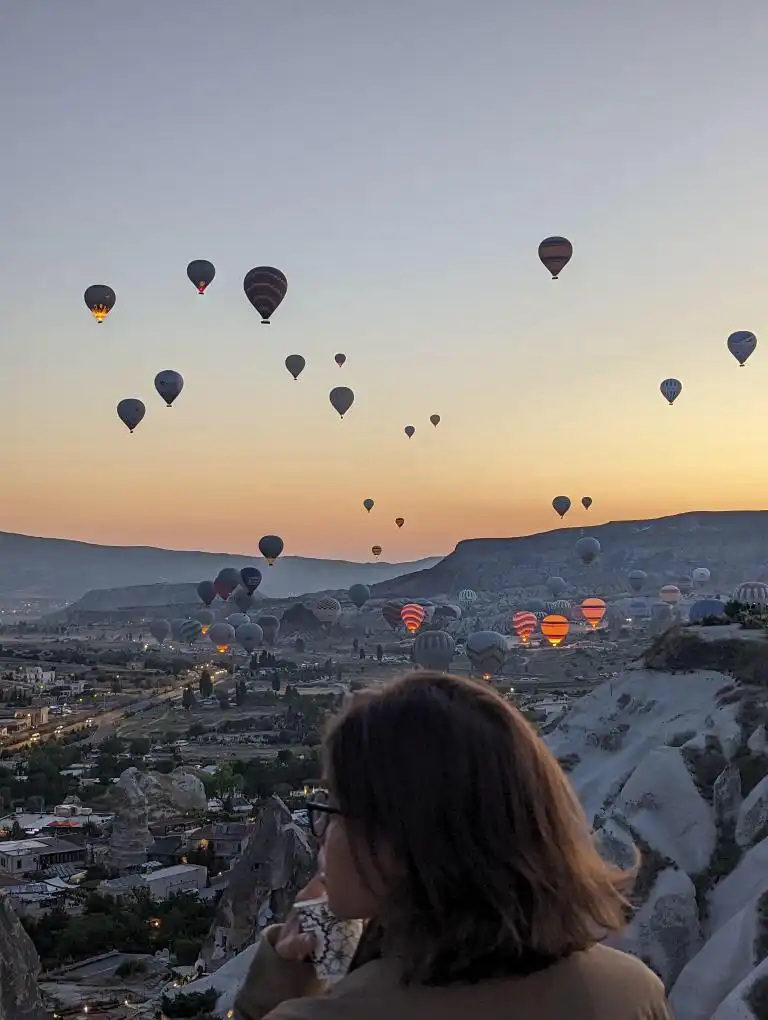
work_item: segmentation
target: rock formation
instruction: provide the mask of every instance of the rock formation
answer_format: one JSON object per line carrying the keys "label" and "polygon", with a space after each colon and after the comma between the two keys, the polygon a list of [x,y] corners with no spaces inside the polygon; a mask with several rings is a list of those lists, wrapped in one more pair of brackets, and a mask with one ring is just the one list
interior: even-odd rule
{"label": "rock formation", "polygon": [[268,924],[284,918],[298,891],[311,877],[315,864],[313,850],[304,832],[293,820],[290,812],[278,796],[272,796],[262,809],[256,822],[252,827],[242,854],[233,867],[227,888],[218,907],[211,931],[202,951],[202,956],[209,970],[215,970],[253,941],[260,930]]}
{"label": "rock formation", "polygon": [[154,839],[148,829],[148,815],[146,798],[139,784],[139,771],[134,768],[129,768],[122,773],[113,789],[113,797],[116,805],[110,840],[109,864],[121,871],[128,871],[139,867],[147,861],[147,849]]}
{"label": "rock formation", "polygon": [[149,821],[153,822],[168,817],[194,810],[205,810],[207,806],[207,798],[203,782],[193,770],[181,767],[168,774],[153,772],[140,773],[137,778],[138,787],[145,796]]}
{"label": "rock formation", "polygon": [[0,893],[0,1020],[44,1020],[48,1015],[42,1005],[38,984],[40,962],[34,946],[21,924],[7,897]]}

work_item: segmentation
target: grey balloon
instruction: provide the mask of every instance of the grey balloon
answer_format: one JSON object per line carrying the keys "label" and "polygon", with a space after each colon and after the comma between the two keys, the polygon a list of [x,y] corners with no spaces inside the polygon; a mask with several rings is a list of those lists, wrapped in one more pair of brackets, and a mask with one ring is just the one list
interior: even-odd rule
{"label": "grey balloon", "polygon": [[757,346],[757,337],[750,331],[738,331],[733,333],[728,337],[727,346],[729,351],[739,363],[742,368]]}
{"label": "grey balloon", "polygon": [[248,615],[244,613],[233,613],[226,618],[226,621],[236,632],[239,627],[250,623],[251,621]]}
{"label": "grey balloon", "polygon": [[272,646],[276,643],[280,628],[280,621],[275,615],[264,615],[258,619],[257,623],[262,629],[265,641],[268,645]]}
{"label": "grey balloon", "polygon": [[117,403],[117,414],[120,419],[132,433],[145,416],[146,410],[144,403],[140,400],[136,398],[126,398]]}
{"label": "grey balloon", "polygon": [[292,376],[295,381],[304,369],[306,365],[305,357],[297,354],[287,355],[285,362],[285,367]]}
{"label": "grey balloon", "polygon": [[235,632],[233,627],[229,624],[225,622],[217,622],[212,625],[208,633],[208,638],[214,645],[221,646],[225,645],[230,646],[235,640]]}
{"label": "grey balloon", "polygon": [[217,574],[217,580],[222,582],[231,587],[232,592],[238,585],[239,587],[241,581],[240,572],[237,568],[231,567],[225,567]]}
{"label": "grey balloon", "polygon": [[412,645],[412,657],[414,662],[422,668],[446,672],[449,668],[455,652],[455,643],[453,637],[444,631],[426,631],[417,635]]}
{"label": "grey balloon", "polygon": [[648,575],[644,570],[636,569],[629,572],[628,577],[629,585],[632,591],[639,592],[642,590],[648,579]]}
{"label": "grey balloon", "polygon": [[362,583],[352,584],[348,591],[348,597],[353,604],[359,609],[370,599],[371,595],[370,589]]}
{"label": "grey balloon", "polygon": [[171,634],[174,640],[178,641],[182,641],[182,628],[186,618],[175,618],[170,622],[171,630]]}
{"label": "grey balloon", "polygon": [[191,644],[198,640],[202,634],[202,624],[196,619],[190,618],[183,621],[180,631],[181,640],[187,643]]}
{"label": "grey balloon", "polygon": [[571,501],[569,497],[561,495],[553,498],[552,502],[552,506],[561,518],[567,513],[571,506]]}
{"label": "grey balloon", "polygon": [[561,577],[556,575],[548,578],[546,582],[546,585],[552,595],[556,598],[565,590],[567,586],[566,581]]}
{"label": "grey balloon", "polygon": [[169,621],[165,619],[156,619],[151,621],[149,628],[150,633],[161,645],[171,634],[171,625]]}
{"label": "grey balloon", "polygon": [[575,547],[577,556],[581,559],[582,563],[588,565],[595,561],[601,552],[601,546],[598,540],[590,536],[586,536],[578,540]]}
{"label": "grey balloon", "polygon": [[349,387],[336,387],[331,390],[329,395],[330,403],[343,419],[344,414],[350,409],[354,402],[354,393]]}
{"label": "grey balloon", "polygon": [[240,585],[231,595],[231,600],[240,612],[244,613],[253,606],[255,596]]}
{"label": "grey balloon", "polygon": [[469,635],[466,642],[466,653],[474,670],[486,676],[494,676],[502,671],[508,653],[508,643],[506,637],[498,632],[490,631],[480,631]]}
{"label": "grey balloon", "polygon": [[238,627],[235,633],[235,638],[238,644],[247,652],[251,654],[263,643],[264,637],[262,628],[258,624],[249,622]]}
{"label": "grey balloon", "polygon": [[158,393],[164,400],[169,408],[181,392],[184,386],[184,380],[180,373],[173,370],[163,370],[156,375],[154,383],[156,389]]}
{"label": "grey balloon", "polygon": [[192,614],[192,618],[200,623],[204,627],[209,627],[214,623],[215,619],[214,613],[208,609],[201,609]]}

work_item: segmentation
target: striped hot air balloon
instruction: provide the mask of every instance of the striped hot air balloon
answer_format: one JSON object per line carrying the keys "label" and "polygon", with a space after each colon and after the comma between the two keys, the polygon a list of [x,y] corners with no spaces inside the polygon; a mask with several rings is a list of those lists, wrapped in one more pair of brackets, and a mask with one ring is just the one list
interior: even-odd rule
{"label": "striped hot air balloon", "polygon": [[474,672],[479,673],[487,680],[502,672],[509,648],[507,640],[504,635],[491,631],[479,631],[469,635],[466,641],[465,650]]}
{"label": "striped hot air balloon", "polygon": [[677,605],[683,596],[680,590],[676,585],[669,584],[661,587],[659,594],[660,600],[668,605]]}
{"label": "striped hot air balloon", "polygon": [[444,631],[425,631],[417,635],[413,645],[412,654],[413,661],[422,668],[444,672],[448,670],[455,651],[455,645],[453,637]]}
{"label": "striped hot air balloon", "polygon": [[551,646],[558,647],[565,639],[569,631],[569,622],[566,617],[559,615],[552,614],[545,617],[541,623],[541,632]]}
{"label": "striped hot air balloon", "polygon": [[606,603],[601,598],[585,598],[580,607],[581,611],[589,626],[594,630],[599,626],[606,612]]}
{"label": "striped hot air balloon", "polygon": [[202,624],[196,619],[190,618],[184,620],[180,628],[180,632],[181,640],[190,644],[199,639],[203,632]]}
{"label": "striped hot air balloon", "polygon": [[332,626],[337,623],[342,614],[342,607],[340,603],[336,598],[330,597],[323,597],[317,601],[314,607],[314,614],[321,623]]}
{"label": "striped hot air balloon", "polygon": [[543,240],[539,245],[538,252],[540,260],[550,272],[553,280],[558,279],[558,275],[571,259],[573,252],[572,244],[568,239],[560,236],[552,236]]}
{"label": "striped hot air balloon", "polygon": [[757,581],[743,581],[735,590],[732,597],[735,601],[746,604],[757,605],[763,607],[768,605],[768,585],[763,582]]}
{"label": "striped hot air balloon", "polygon": [[478,598],[477,594],[473,589],[465,588],[458,592],[458,600],[462,608],[467,608]]}
{"label": "striped hot air balloon", "polygon": [[415,603],[408,603],[401,608],[400,615],[403,623],[408,633],[414,633],[420,628],[426,617],[426,611],[424,607]]}
{"label": "striped hot air balloon", "polygon": [[284,298],[287,291],[287,279],[281,271],[273,267],[266,266],[252,268],[245,276],[243,285],[246,296],[252,305],[261,316],[262,324],[269,324],[269,319]]}
{"label": "striped hot air balloon", "polygon": [[521,611],[514,614],[512,620],[512,624],[515,631],[522,644],[527,645],[538,624],[537,616],[532,612],[526,611]]}

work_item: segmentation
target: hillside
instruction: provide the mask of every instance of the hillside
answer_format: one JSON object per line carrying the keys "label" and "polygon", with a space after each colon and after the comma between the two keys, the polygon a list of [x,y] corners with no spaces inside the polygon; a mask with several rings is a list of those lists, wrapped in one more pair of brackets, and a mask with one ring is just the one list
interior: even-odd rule
{"label": "hillside", "polygon": [[197,584],[200,580],[214,578],[223,567],[256,564],[264,574],[263,594],[274,597],[285,597],[311,591],[344,588],[356,582],[366,583],[403,574],[439,562],[438,556],[409,563],[360,563],[293,556],[282,556],[272,571],[260,556],[169,550],[151,547],[105,546],[62,539],[43,538],[0,532],[0,595],[6,599],[43,597],[65,601],[77,599],[92,589],[115,589],[139,585],[170,584]]}
{"label": "hillside", "polygon": [[[603,594],[626,590],[626,574],[633,569],[641,569],[649,574],[648,593],[701,565],[711,569],[711,585],[728,590],[744,579],[760,579],[768,557],[768,511],[718,511],[688,513],[655,519],[611,522],[593,527],[562,527],[548,532],[516,538],[470,539],[459,542],[454,551],[434,566],[375,586],[375,594],[429,597],[470,588],[479,592],[538,588],[549,575],[559,575],[576,588],[588,588]],[[585,567],[575,555],[575,543],[584,535],[595,536],[603,547],[599,562]]]}

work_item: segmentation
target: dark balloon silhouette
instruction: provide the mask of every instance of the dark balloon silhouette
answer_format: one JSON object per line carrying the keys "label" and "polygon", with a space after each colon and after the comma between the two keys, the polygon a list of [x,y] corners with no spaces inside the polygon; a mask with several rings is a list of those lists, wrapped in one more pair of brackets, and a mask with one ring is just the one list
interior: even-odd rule
{"label": "dark balloon silhouette", "polygon": [[117,405],[117,414],[120,419],[132,434],[134,430],[143,419],[146,411],[145,406],[141,400],[134,398],[127,398],[120,401]]}
{"label": "dark balloon silhouette", "polygon": [[285,367],[292,376],[295,382],[307,364],[303,356],[297,354],[287,355],[285,362]]}
{"label": "dark balloon silhouette", "polygon": [[284,542],[279,536],[273,535],[268,535],[261,538],[259,542],[259,549],[262,555],[271,567],[284,549]]}
{"label": "dark balloon silhouette", "polygon": [[246,296],[252,305],[261,316],[263,324],[268,324],[271,316],[283,300],[287,291],[287,277],[279,270],[273,267],[264,266],[251,269],[245,276],[243,285]]}
{"label": "dark balloon silhouette", "polygon": [[209,580],[206,580],[199,583],[197,587],[197,593],[203,604],[207,607],[211,605],[215,598],[217,593],[213,582]]}
{"label": "dark balloon silhouette", "polygon": [[251,566],[245,566],[240,573],[242,583],[246,590],[249,594],[253,593],[260,585],[262,578],[261,572],[258,568]]}
{"label": "dark balloon silhouette", "polygon": [[192,260],[187,267],[187,275],[189,279],[197,289],[199,295],[203,295],[206,289],[214,279],[216,271],[214,266],[209,260]]}
{"label": "dark balloon silhouette", "polygon": [[97,322],[101,323],[115,305],[116,299],[116,295],[113,289],[106,285],[92,285],[86,289],[84,296],[84,300],[91,313]]}
{"label": "dark balloon silhouette", "polygon": [[554,236],[545,239],[539,246],[538,252],[540,260],[550,272],[554,280],[558,279],[558,275],[571,259],[573,252],[572,243],[564,237]]}
{"label": "dark balloon silhouette", "polygon": [[345,354],[341,353],[337,353],[334,357],[334,359],[338,367],[342,367],[345,363],[347,359]]}
{"label": "dark balloon silhouette", "polygon": [[354,401],[354,394],[352,390],[347,387],[336,387],[330,391],[329,397],[331,404],[341,417],[350,409]]}

